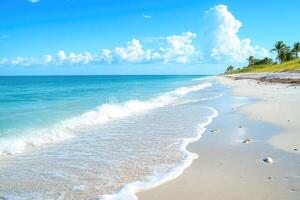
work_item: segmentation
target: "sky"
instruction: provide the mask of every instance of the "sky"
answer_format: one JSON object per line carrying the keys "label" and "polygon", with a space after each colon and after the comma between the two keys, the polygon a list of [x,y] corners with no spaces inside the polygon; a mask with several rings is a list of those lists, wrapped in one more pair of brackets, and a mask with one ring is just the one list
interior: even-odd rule
{"label": "sky", "polygon": [[299,0],[253,0],[249,1],[243,0],[115,0],[0,0],[0,75],[72,75],[127,74],[217,74],[223,72],[228,65],[243,66],[250,55],[260,58],[267,57],[275,57],[269,51],[277,40],[282,40],[290,45],[300,40],[300,19],[298,15]]}

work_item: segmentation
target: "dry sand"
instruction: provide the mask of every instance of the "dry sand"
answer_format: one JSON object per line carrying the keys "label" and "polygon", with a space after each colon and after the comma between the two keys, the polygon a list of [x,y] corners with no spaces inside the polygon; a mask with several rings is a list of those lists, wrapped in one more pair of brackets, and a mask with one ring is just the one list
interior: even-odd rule
{"label": "dry sand", "polygon": [[[156,188],[138,193],[138,198],[144,200],[161,200],[165,199],[188,200],[261,200],[300,200],[300,158],[299,154],[300,148],[300,88],[296,86],[292,86],[284,84],[257,83],[257,80],[249,79],[235,80],[223,77],[218,77],[219,81],[223,84],[233,86],[234,90],[234,95],[241,96],[247,96],[259,99],[256,103],[243,106],[236,111],[234,107],[225,111],[210,124],[205,134],[201,140],[189,146],[188,151],[195,152],[200,156],[185,170],[181,176]],[[275,163],[265,163],[261,160],[266,157],[272,157]],[[210,129],[221,128],[221,132],[217,134],[210,133]],[[249,138],[252,140],[247,144],[242,143],[242,141]],[[273,123],[277,128],[265,122]]]}
{"label": "dry sand", "polygon": [[[259,99],[262,101],[242,107],[241,111],[254,119],[272,123],[285,129],[279,134],[274,135],[269,141],[273,146],[291,152],[300,154],[300,86],[288,84],[281,84],[271,83],[273,84],[262,83],[254,80],[248,79],[249,74],[246,79],[234,80],[231,78],[226,78],[222,77],[218,79],[224,84],[230,85],[234,87],[234,94],[240,96],[245,96],[254,97]],[[300,80],[300,73],[298,80]],[[282,80],[288,79],[286,77]],[[234,78],[238,76],[237,74]]]}

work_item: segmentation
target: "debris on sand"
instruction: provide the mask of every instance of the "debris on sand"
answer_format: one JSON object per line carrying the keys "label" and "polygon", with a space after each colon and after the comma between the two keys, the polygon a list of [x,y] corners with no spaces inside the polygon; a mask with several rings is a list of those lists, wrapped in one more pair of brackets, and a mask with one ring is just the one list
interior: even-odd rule
{"label": "debris on sand", "polygon": [[270,157],[265,157],[267,158],[263,158],[262,161],[268,163],[273,163],[273,159]]}
{"label": "debris on sand", "polygon": [[216,133],[220,132],[220,129],[216,128],[214,130],[213,128],[210,132],[212,133]]}
{"label": "debris on sand", "polygon": [[246,139],[241,143],[248,144],[253,141],[250,139]]}

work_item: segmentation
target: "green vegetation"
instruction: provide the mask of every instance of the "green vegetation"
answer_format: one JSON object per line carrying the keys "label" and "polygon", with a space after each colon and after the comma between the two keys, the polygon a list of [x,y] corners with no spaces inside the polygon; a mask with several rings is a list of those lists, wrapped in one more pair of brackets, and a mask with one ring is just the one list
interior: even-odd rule
{"label": "green vegetation", "polygon": [[252,56],[251,56],[247,59],[249,63],[248,65],[249,66],[247,67],[256,65],[269,64],[275,64],[273,60],[270,58],[264,57],[266,58],[262,59],[261,60],[256,58]]}
{"label": "green vegetation", "polygon": [[284,62],[280,64],[265,64],[248,66],[240,69],[233,70],[230,72],[225,74],[234,73],[238,73],[257,72],[287,72],[300,71],[300,60],[299,58],[291,61]]}
{"label": "green vegetation", "polygon": [[278,62],[273,61],[272,59],[267,57],[262,59],[258,59],[252,56],[251,56],[247,59],[248,61],[248,65],[242,68],[234,69],[234,67],[232,66],[227,67],[225,74],[239,73],[256,72],[287,72],[300,71],[300,60],[299,56],[300,48],[300,42],[295,43],[292,48],[288,46],[281,41],[275,42],[274,49],[271,50],[271,52],[275,51],[277,54],[277,58],[276,58]]}
{"label": "green vegetation", "polygon": [[234,67],[231,65],[229,66],[228,66],[225,73],[232,73],[234,71]]}

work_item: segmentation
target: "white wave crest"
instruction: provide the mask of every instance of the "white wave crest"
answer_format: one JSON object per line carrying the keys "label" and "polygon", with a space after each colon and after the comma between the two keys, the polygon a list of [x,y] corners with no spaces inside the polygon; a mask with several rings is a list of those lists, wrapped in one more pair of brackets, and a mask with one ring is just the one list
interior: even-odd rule
{"label": "white wave crest", "polygon": [[174,91],[175,93],[176,94],[182,96],[183,96],[191,92],[195,92],[211,86],[213,84],[209,83],[202,83],[204,84],[200,84],[189,87],[183,87],[179,88]]}
{"label": "white wave crest", "polygon": [[0,159],[12,155],[18,154],[32,149],[46,146],[54,143],[58,143],[74,137],[79,134],[90,129],[111,121],[146,112],[150,110],[169,105],[173,103],[177,99],[191,92],[198,91],[211,86],[209,82],[188,87],[182,87],[147,101],[131,100],[121,104],[108,104],[108,103],[101,105],[95,109],[73,118],[61,122],[51,127],[35,130],[26,130],[19,134],[9,137],[4,137],[0,139]]}

